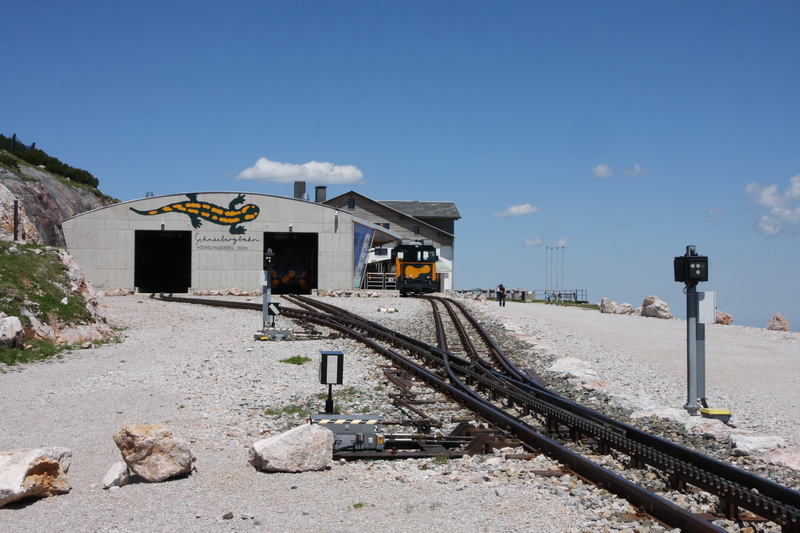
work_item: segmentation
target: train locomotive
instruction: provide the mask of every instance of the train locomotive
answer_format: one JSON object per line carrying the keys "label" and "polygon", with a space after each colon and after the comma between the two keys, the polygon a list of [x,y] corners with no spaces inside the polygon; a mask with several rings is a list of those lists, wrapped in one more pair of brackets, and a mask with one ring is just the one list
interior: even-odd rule
{"label": "train locomotive", "polygon": [[401,296],[412,294],[439,292],[439,282],[436,267],[438,259],[436,249],[433,245],[431,240],[413,241],[403,238],[392,250],[392,260],[395,278],[395,285]]}

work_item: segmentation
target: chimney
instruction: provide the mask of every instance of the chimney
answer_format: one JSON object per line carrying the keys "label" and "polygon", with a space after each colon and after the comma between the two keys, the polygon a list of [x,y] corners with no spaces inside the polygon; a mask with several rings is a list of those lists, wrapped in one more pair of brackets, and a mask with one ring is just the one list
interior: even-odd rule
{"label": "chimney", "polygon": [[326,200],[326,186],[316,186],[315,189],[315,201],[318,203],[324,203]]}
{"label": "chimney", "polygon": [[306,181],[294,181],[294,198],[298,199],[302,199],[306,192]]}

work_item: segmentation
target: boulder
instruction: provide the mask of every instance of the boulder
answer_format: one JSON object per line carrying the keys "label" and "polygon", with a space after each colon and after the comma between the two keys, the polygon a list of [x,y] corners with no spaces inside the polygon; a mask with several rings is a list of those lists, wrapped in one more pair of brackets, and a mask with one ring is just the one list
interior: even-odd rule
{"label": "boulder", "polygon": [[108,489],[112,487],[121,487],[128,484],[130,471],[126,462],[124,461],[118,461],[108,470],[103,480],[103,485],[104,489]]}
{"label": "boulder", "polygon": [[627,303],[623,303],[623,304],[618,305],[614,312],[616,314],[623,314],[628,315],[633,313],[633,309],[631,304]]}
{"label": "boulder", "polygon": [[57,447],[51,448],[25,449],[12,452],[0,452],[0,507],[12,502],[29,497],[46,497],[69,492],[70,488],[67,475],[71,462],[72,455],[69,449]]}
{"label": "boulder", "polygon": [[186,474],[191,471],[196,458],[185,441],[177,437],[164,425],[134,425],[123,427],[113,438],[121,452],[124,460],[131,472],[150,482],[159,482],[174,477]]}
{"label": "boulder", "polygon": [[3,314],[0,318],[0,337],[6,337],[13,338],[23,329],[19,318],[15,316],[6,316]]}
{"label": "boulder", "polygon": [[727,325],[733,322],[734,319],[733,316],[729,314],[722,311],[716,310],[715,313],[715,323],[718,324]]}
{"label": "boulder", "polygon": [[772,317],[766,327],[767,330],[788,332],[790,329],[787,319],[780,314],[776,312]]}
{"label": "boulder", "polygon": [[641,310],[641,316],[652,317],[664,319],[672,319],[673,317],[666,303],[657,297],[648,295],[644,298]]}
{"label": "boulder", "polygon": [[22,348],[24,332],[21,322],[17,316],[8,316],[2,315],[0,318],[0,346],[7,347]]}
{"label": "boulder", "polygon": [[603,298],[599,305],[599,309],[601,313],[614,314],[617,306],[616,303],[607,298]]}
{"label": "boulder", "polygon": [[248,462],[257,469],[266,472],[294,472],[317,471],[325,469],[331,461],[333,452],[334,434],[329,430],[318,424],[305,424],[278,435],[254,443],[248,451]]}

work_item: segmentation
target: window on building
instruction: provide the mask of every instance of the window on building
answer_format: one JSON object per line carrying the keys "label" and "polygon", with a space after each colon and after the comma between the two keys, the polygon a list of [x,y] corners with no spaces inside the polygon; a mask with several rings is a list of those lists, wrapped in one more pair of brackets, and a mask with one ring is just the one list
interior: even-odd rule
{"label": "window on building", "polygon": [[390,223],[386,222],[382,224],[385,229],[390,229]]}
{"label": "window on building", "polygon": [[419,235],[420,233],[420,227],[418,226],[414,226],[413,230],[415,235]]}
{"label": "window on building", "polygon": [[353,197],[351,197],[347,199],[347,205],[348,209],[354,209],[355,207],[355,200],[357,200]]}
{"label": "window on building", "polygon": [[374,255],[377,256],[388,256],[388,254],[389,250],[385,248],[378,248],[374,250]]}

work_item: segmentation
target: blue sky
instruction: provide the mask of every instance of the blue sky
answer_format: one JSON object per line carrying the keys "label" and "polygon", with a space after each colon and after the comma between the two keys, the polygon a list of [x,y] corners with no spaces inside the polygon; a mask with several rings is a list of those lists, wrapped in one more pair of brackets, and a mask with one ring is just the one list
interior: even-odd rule
{"label": "blue sky", "polygon": [[718,308],[734,315],[734,324],[764,327],[773,313],[782,313],[800,331],[800,231],[800,32],[800,2],[676,1],[475,2],[469,1],[343,2],[140,2],[0,0],[4,21],[4,68],[0,132],[33,143],[65,162],[95,174],[102,191],[121,200],[192,191],[231,190],[291,196],[295,178],[327,187],[329,197],[354,189],[376,200],[454,201],[463,218],[456,223],[456,287],[547,287],[548,247],[559,246],[559,280],[566,288],[585,289],[593,303],[604,297],[638,306],[648,293],[662,297],[678,317],[686,315],[682,285],[673,281],[672,261],[691,244],[710,259],[710,280],[698,289],[717,292]]}

